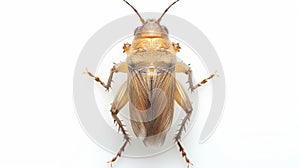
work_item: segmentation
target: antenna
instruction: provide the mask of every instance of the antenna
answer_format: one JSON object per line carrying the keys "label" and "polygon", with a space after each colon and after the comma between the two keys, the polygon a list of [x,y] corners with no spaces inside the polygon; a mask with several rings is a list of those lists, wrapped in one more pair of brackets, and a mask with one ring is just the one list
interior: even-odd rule
{"label": "antenna", "polygon": [[122,0],[126,3],[133,9],[140,19],[143,25],[145,23],[144,19],[143,19],[136,9],[128,2],[126,0]]}
{"label": "antenna", "polygon": [[165,14],[173,5],[179,1],[180,0],[177,0],[171,4],[164,12],[161,16],[157,21],[159,24],[161,20]]}

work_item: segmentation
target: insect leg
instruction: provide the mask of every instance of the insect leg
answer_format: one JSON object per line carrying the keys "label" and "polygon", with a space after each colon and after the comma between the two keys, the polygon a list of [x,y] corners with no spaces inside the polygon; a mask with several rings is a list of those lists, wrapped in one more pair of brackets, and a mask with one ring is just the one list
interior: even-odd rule
{"label": "insect leg", "polygon": [[122,122],[117,115],[122,108],[126,105],[129,100],[128,95],[127,85],[127,81],[123,83],[113,101],[112,106],[110,111],[115,123],[119,126],[119,131],[121,131],[123,133],[124,137],[124,142],[117,154],[109,161],[111,167],[112,167],[112,163],[116,161],[118,157],[120,157],[122,153],[123,152],[124,152],[126,146],[129,142],[130,140],[129,135],[126,130],[123,123]]}
{"label": "insect leg", "polygon": [[120,72],[127,73],[128,71],[128,67],[126,62],[122,62],[118,64],[115,64],[111,69],[110,75],[106,84],[102,81],[100,79],[98,76],[96,76],[90,72],[88,71],[85,72],[91,77],[94,78],[95,81],[98,82],[108,91],[111,86],[112,81],[114,73]]}
{"label": "insect leg", "polygon": [[184,63],[182,62],[177,62],[175,66],[175,72],[180,73],[184,73],[188,75],[188,79],[189,87],[190,88],[192,92],[199,87],[203,85],[208,82],[208,80],[212,79],[213,77],[217,76],[217,73],[216,72],[212,74],[207,78],[203,79],[202,81],[195,85],[193,84],[192,75],[192,71],[190,67]]}
{"label": "insect leg", "polygon": [[175,142],[178,146],[183,158],[184,158],[189,168],[189,166],[191,163],[183,147],[180,142],[181,140],[181,136],[184,129],[185,131],[185,126],[187,122],[189,120],[192,113],[192,106],[188,96],[185,90],[182,86],[179,81],[176,81],[176,89],[174,95],[175,100],[180,107],[186,112],[186,115],[182,121],[180,125],[180,127],[177,133],[174,138]]}

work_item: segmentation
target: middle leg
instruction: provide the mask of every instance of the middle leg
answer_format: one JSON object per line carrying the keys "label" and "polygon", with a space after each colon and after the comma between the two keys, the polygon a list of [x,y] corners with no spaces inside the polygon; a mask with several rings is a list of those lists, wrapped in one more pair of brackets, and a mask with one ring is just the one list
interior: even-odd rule
{"label": "middle leg", "polygon": [[105,88],[108,92],[109,90],[110,89],[113,78],[114,73],[120,72],[127,73],[128,73],[128,66],[126,62],[122,62],[118,64],[115,64],[111,69],[109,77],[107,83],[105,83],[101,80],[100,79],[98,76],[96,76],[87,70],[86,69],[86,73],[91,77],[94,78],[95,81],[99,83]]}
{"label": "middle leg", "polygon": [[209,81],[207,80],[209,80],[216,76],[217,74],[216,72],[212,74],[207,78],[204,79],[200,82],[195,85],[193,84],[192,75],[192,71],[190,67],[184,63],[182,62],[177,62],[175,66],[175,71],[178,73],[184,73],[188,75],[188,81],[187,83],[189,84],[189,88],[190,88],[192,92],[199,87],[203,85]]}

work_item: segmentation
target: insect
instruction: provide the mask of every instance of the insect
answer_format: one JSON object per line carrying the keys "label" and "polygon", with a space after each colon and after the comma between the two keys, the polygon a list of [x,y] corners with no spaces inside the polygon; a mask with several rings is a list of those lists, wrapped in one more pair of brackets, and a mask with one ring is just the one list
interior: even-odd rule
{"label": "insect", "polygon": [[163,17],[166,13],[178,0],[172,3],[163,13],[158,19],[149,19],[145,21],[136,9],[129,3],[125,0],[122,0],[126,3],[135,11],[141,21],[142,25],[136,28],[132,44],[125,43],[123,47],[123,52],[127,54],[126,61],[114,65],[111,70],[107,83],[105,83],[98,77],[88,71],[86,73],[96,81],[102,85],[108,91],[111,87],[112,80],[115,73],[127,73],[127,79],[120,87],[113,101],[110,112],[114,121],[118,126],[124,137],[124,142],[117,154],[109,161],[111,168],[113,164],[122,154],[130,141],[130,137],[124,125],[118,116],[118,114],[127,103],[129,103],[130,119],[131,126],[135,136],[142,137],[145,146],[159,146],[163,144],[172,123],[175,102],[187,113],[180,124],[179,128],[174,137],[174,140],[177,145],[182,156],[189,167],[191,163],[181,143],[181,136],[186,124],[190,118],[193,110],[191,103],[186,90],[180,82],[176,78],[176,73],[184,73],[187,75],[189,88],[192,91],[205,84],[217,74],[214,73],[194,86],[192,78],[192,71],[190,67],[184,63],[176,60],[176,55],[181,49],[179,43],[170,42],[169,33],[166,27],[160,24]]}

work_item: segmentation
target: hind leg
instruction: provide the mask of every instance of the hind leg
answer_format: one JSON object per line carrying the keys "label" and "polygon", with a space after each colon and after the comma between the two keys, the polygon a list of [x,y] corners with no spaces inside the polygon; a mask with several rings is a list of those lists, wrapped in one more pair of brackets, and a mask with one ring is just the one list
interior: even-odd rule
{"label": "hind leg", "polygon": [[174,138],[175,142],[178,146],[183,158],[184,158],[187,164],[187,167],[190,167],[188,166],[192,164],[191,163],[181,143],[180,144],[182,132],[185,130],[185,126],[187,122],[189,120],[192,113],[192,106],[188,96],[185,90],[179,82],[180,81],[176,81],[176,88],[174,98],[175,96],[175,100],[180,107],[186,112],[186,115],[182,121],[180,125],[180,127],[177,133]]}
{"label": "hind leg", "polygon": [[107,162],[111,165],[109,166],[112,167],[112,163],[116,161],[118,157],[122,156],[121,155],[124,151],[127,144],[129,143],[130,139],[128,134],[124,126],[124,125],[117,115],[121,109],[125,106],[129,99],[128,97],[127,82],[127,81],[123,83],[114,99],[112,106],[110,111],[115,123],[119,126],[119,131],[121,131],[124,137],[124,142],[117,154],[109,161]]}

